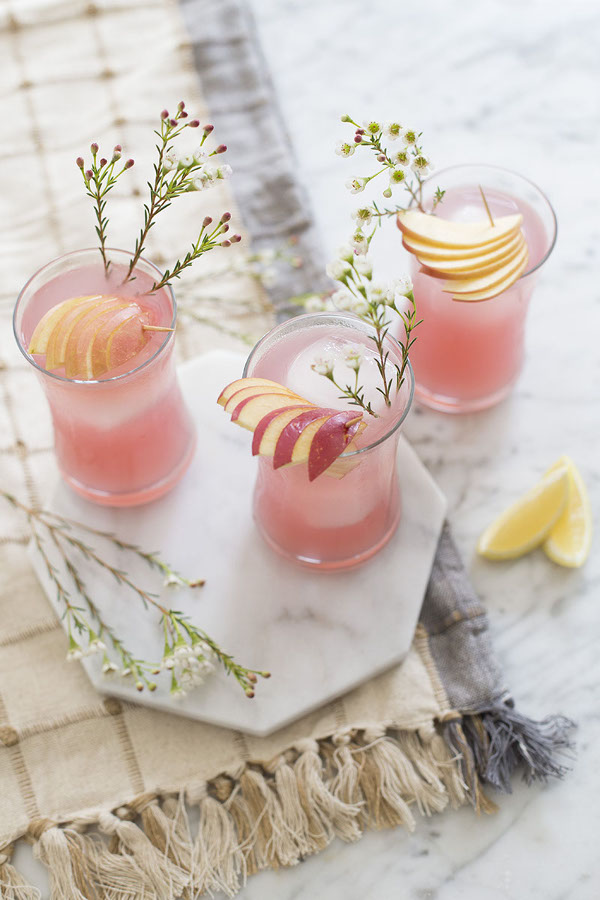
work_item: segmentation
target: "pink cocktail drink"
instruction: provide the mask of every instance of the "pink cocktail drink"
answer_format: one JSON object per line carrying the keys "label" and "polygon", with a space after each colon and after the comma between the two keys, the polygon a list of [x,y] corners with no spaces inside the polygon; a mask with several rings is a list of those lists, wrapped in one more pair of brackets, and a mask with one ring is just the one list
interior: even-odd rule
{"label": "pink cocktail drink", "polygon": [[134,505],[146,502],[164,494],[178,481],[191,461],[195,444],[195,430],[177,383],[173,354],[173,331],[149,332],[145,344],[133,357],[94,379],[68,378],[64,369],[45,370],[45,355],[31,355],[27,351],[34,330],[44,315],[58,304],[70,298],[93,295],[114,296],[126,303],[130,300],[141,309],[149,325],[174,329],[176,315],[175,300],[169,287],[150,294],[153,282],[161,280],[159,270],[142,259],[135,268],[135,280],[124,281],[130,256],[120,251],[110,251],[111,264],[107,276],[98,251],[78,251],[52,262],[35,274],[22,291],[15,308],[14,325],[16,338],[25,356],[36,368],[50,405],[54,429],[56,456],[62,476],[79,494],[97,503],[116,506]]}
{"label": "pink cocktail drink", "polygon": [[539,269],[551,252],[556,236],[556,220],[551,206],[539,189],[525,179],[505,170],[484,166],[458,166],[433,175],[425,186],[423,205],[425,212],[431,209],[433,192],[438,185],[447,192],[435,211],[445,219],[462,222],[480,222],[487,218],[479,187],[483,188],[493,219],[518,213],[523,216],[522,230],[528,245],[529,257],[525,271],[513,285],[499,295],[483,301],[457,301],[443,291],[444,281],[422,271],[419,261],[411,254],[411,272],[419,320],[418,338],[411,352],[416,384],[415,392],[417,399],[426,405],[448,412],[469,412],[486,408],[501,400],[511,389],[522,367],[524,352],[526,314]]}
{"label": "pink cocktail drink", "polygon": [[[254,500],[255,520],[263,536],[277,551],[302,563],[330,569],[350,566],[368,559],[390,539],[399,521],[400,499],[396,459],[399,430],[411,404],[413,383],[410,367],[406,369],[404,384],[398,393],[392,392],[392,405],[388,409],[376,388],[380,382],[370,328],[354,316],[333,314],[302,315],[276,327],[254,348],[246,365],[244,376],[266,378],[279,383],[320,407],[344,410],[358,410],[349,401],[339,398],[339,391],[330,380],[310,369],[314,358],[325,357],[335,361],[334,376],[340,385],[353,381],[353,373],[344,365],[343,356],[348,343],[361,347],[363,352],[360,380],[378,417],[363,414],[367,427],[332,467],[313,481],[309,481],[306,463],[275,469],[271,458],[259,457]],[[386,348],[390,353],[390,364],[401,361],[401,352],[396,342],[388,338]]]}

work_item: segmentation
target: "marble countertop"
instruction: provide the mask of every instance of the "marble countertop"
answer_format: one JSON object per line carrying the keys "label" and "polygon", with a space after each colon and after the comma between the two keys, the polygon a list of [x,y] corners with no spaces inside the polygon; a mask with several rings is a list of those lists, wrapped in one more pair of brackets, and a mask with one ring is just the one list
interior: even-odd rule
{"label": "marble countertop", "polygon": [[528,360],[516,390],[510,399],[487,413],[455,418],[416,408],[408,420],[405,433],[446,494],[454,533],[479,593],[488,605],[496,646],[520,710],[536,718],[558,711],[578,720],[578,757],[565,781],[528,789],[518,782],[495,816],[478,819],[469,808],[420,821],[414,836],[398,830],[368,834],[353,846],[338,842],[296,868],[254,876],[239,896],[245,900],[530,900],[595,900],[600,894],[600,804],[600,655],[598,648],[600,557],[597,540],[583,571],[559,570],[538,553],[509,564],[490,564],[474,559],[476,537],[489,520],[564,452],[575,458],[587,481],[598,522],[600,503],[600,470],[595,440],[600,422],[600,283],[598,277],[600,181],[597,177],[600,8],[590,0],[573,0],[568,4],[538,0],[432,0],[425,4],[369,0],[250,0],[297,158],[299,175],[309,191],[325,247],[332,253],[348,237],[353,200],[343,187],[353,165],[333,155],[334,143],[346,134],[338,115],[394,117],[425,132],[426,145],[438,167],[469,161],[505,165],[531,177],[551,196],[559,219],[559,241],[537,287],[528,322]]}
{"label": "marble countertop", "polygon": [[564,4],[532,0],[464,0],[459,4],[437,0],[424,4],[392,3],[388,0],[252,0],[260,35],[296,153],[300,179],[307,185],[325,246],[331,254],[348,237],[354,198],[343,189],[353,164],[334,155],[332,146],[346,134],[338,115],[395,117],[425,133],[426,145],[438,167],[469,161],[503,165],[528,175],[550,195],[559,219],[559,241],[537,284],[528,322],[528,359],[515,393],[494,411],[455,418],[420,409],[410,415],[405,432],[448,497],[450,522],[477,589],[489,608],[496,645],[520,710],[536,718],[559,711],[578,721],[578,757],[566,781],[529,789],[516,782],[512,796],[500,798],[500,813],[480,820],[468,809],[421,821],[413,837],[399,830],[367,835],[354,846],[338,843],[293,870],[256,875],[240,896],[247,900],[396,900],[496,900],[562,900],[590,900],[600,895],[600,810],[595,798],[600,788],[600,657],[598,643],[600,557],[597,540],[583,571],[560,570],[538,553],[509,564],[488,564],[474,558],[475,539],[486,523],[560,455],[567,452],[577,461],[588,483],[597,520],[600,508],[600,470],[594,437],[600,425],[600,287],[597,246],[600,235],[600,180],[596,179],[600,109],[598,103],[600,8],[585,0]]}

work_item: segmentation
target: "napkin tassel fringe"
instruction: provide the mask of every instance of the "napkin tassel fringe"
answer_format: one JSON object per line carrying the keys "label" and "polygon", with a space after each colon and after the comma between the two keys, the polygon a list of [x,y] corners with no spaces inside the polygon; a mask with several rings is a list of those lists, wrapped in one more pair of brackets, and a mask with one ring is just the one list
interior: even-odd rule
{"label": "napkin tassel fringe", "polygon": [[518,768],[522,769],[523,778],[528,785],[537,780],[545,781],[551,777],[562,778],[569,768],[565,761],[573,747],[568,734],[574,726],[573,722],[564,716],[554,715],[537,721],[522,715],[514,709],[513,700],[481,709],[476,714],[463,716],[463,728],[466,739],[472,749],[476,768],[482,780],[506,794],[511,792],[511,778]]}
{"label": "napkin tassel fringe", "polygon": [[14,845],[10,845],[0,851],[0,900],[41,900],[41,892],[36,888],[28,884],[10,862]]}
{"label": "napkin tassel fringe", "polygon": [[550,777],[562,777],[569,769],[563,760],[573,748],[568,733],[575,726],[572,721],[556,714],[537,722],[515,711],[512,699],[482,708],[474,712],[450,716],[442,725],[445,740],[460,760],[463,778],[467,785],[469,799],[478,811],[491,812],[496,810],[495,804],[485,795],[484,786],[490,786],[504,793],[511,793],[511,779],[517,769],[522,769],[524,779],[528,784],[537,780],[545,781]]}
{"label": "napkin tassel fringe", "polygon": [[[432,723],[413,731],[378,728],[350,728],[324,740],[303,739],[265,765],[248,763],[205,784],[191,785],[185,789],[185,800],[199,809],[198,831],[192,834],[183,796],[140,795],[112,812],[97,811],[66,825],[44,820],[31,823],[27,837],[34,845],[34,853],[49,867],[53,900],[144,900],[159,896],[163,900],[194,897],[220,891],[233,898],[249,875],[261,869],[295,865],[306,856],[320,851],[337,836],[346,841],[356,841],[366,828],[415,827],[415,811],[429,816],[450,804],[458,806],[469,798],[469,778],[465,776],[464,756],[470,754],[471,767],[479,784],[478,766],[482,764],[484,747],[494,746],[493,734],[479,713],[479,725],[474,720],[464,728],[454,721],[453,742],[446,741]],[[0,850],[0,900],[39,900],[39,892],[24,881],[10,864],[10,852]]]}

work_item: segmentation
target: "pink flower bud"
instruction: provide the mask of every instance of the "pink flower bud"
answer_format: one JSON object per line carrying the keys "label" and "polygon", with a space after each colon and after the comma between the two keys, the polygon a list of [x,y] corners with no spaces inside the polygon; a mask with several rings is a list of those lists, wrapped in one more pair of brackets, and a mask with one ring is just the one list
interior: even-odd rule
{"label": "pink flower bud", "polygon": [[93,173],[91,169],[89,169],[85,172],[85,176],[87,180],[91,180],[93,177]]}
{"label": "pink flower bud", "polygon": [[225,233],[228,232],[230,227],[229,224],[225,223],[226,224],[223,224],[221,229],[221,233]]}
{"label": "pink flower bud", "polygon": [[207,135],[211,133],[214,130],[214,126],[210,124],[206,124],[208,125],[205,125],[203,130]]}
{"label": "pink flower bud", "polygon": [[354,142],[358,144],[362,142],[362,137],[360,134],[356,134],[354,138]]}
{"label": "pink flower bud", "polygon": [[380,154],[377,156],[377,160],[382,163],[386,161],[386,158],[384,154]]}
{"label": "pink flower bud", "polygon": [[77,166],[81,169],[83,169],[84,165],[84,161],[82,157],[78,157],[76,160],[76,162]]}
{"label": "pink flower bud", "polygon": [[134,160],[130,158],[130,159],[127,160],[124,166],[125,169],[127,169],[131,168],[134,164]]}
{"label": "pink flower bud", "polygon": [[207,228],[211,223],[212,225],[213,220],[210,216],[206,216],[203,221],[203,228]]}
{"label": "pink flower bud", "polygon": [[185,108],[185,104],[183,100],[178,103],[178,108],[180,112],[184,110]]}
{"label": "pink flower bud", "polygon": [[185,111],[181,111],[180,114],[180,118],[186,118],[188,117],[188,113]]}
{"label": "pink flower bud", "polygon": [[113,148],[113,152],[115,153],[119,153],[119,155],[122,151],[122,146],[119,144],[118,144]]}
{"label": "pink flower bud", "polygon": [[189,127],[194,128],[195,128],[199,127],[200,123],[198,119],[193,119],[188,123]]}
{"label": "pink flower bud", "polygon": [[356,131],[356,133],[361,135],[365,134],[365,129],[359,128]]}
{"label": "pink flower bud", "polygon": [[164,120],[166,120],[169,116],[168,110],[167,109],[163,109],[160,114],[160,118]]}
{"label": "pink flower bud", "polygon": [[224,212],[221,217],[220,221],[222,222],[220,223],[225,223],[229,221],[231,218],[231,213],[227,212]]}
{"label": "pink flower bud", "polygon": [[234,234],[230,239],[231,243],[236,243],[241,242],[242,238],[240,234]]}
{"label": "pink flower bud", "polygon": [[225,247],[230,247],[231,245],[231,241],[229,240],[225,240],[220,243],[220,246]]}
{"label": "pink flower bud", "polygon": [[99,149],[99,145],[95,142],[93,143],[92,143],[90,148],[93,155],[97,154]]}
{"label": "pink flower bud", "polygon": [[101,158],[100,161],[100,168],[104,167],[107,163],[107,159],[105,158]]}
{"label": "pink flower bud", "polygon": [[176,127],[177,125],[178,124],[176,119],[175,118],[171,118],[170,120],[170,124],[172,127]]}
{"label": "pink flower bud", "polygon": [[221,154],[227,151],[227,147],[225,144],[221,144],[216,148],[216,152],[217,154]]}

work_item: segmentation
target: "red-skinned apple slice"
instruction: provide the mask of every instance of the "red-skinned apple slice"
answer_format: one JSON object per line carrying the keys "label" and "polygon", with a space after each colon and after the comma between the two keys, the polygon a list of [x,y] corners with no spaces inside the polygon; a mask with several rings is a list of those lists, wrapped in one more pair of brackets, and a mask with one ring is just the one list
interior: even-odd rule
{"label": "red-skinned apple slice", "polygon": [[298,395],[293,393],[282,386],[262,385],[257,385],[243,388],[233,393],[225,403],[224,408],[226,412],[233,412],[240,402],[246,399],[263,394],[276,393],[280,393],[298,400]]}
{"label": "red-skinned apple slice", "polygon": [[65,345],[64,358],[65,373],[68,378],[76,377],[87,378],[85,363],[88,349],[93,344],[97,331],[110,314],[126,305],[123,301],[116,298],[107,299],[103,297],[102,301],[97,301],[82,317],[78,318],[71,330]]}
{"label": "red-skinned apple slice", "polygon": [[231,421],[253,431],[262,418],[270,412],[276,409],[282,409],[293,406],[308,406],[307,401],[301,398],[295,398],[283,393],[271,393],[250,397],[241,401],[233,411]]}
{"label": "red-skinned apple slice", "polygon": [[307,403],[305,407],[297,406],[285,407],[281,409],[275,409],[263,417],[255,428],[252,443],[252,455],[272,456],[279,436],[287,423],[298,416],[300,412],[315,408]]}
{"label": "red-skinned apple slice", "polygon": [[352,411],[343,411],[329,417],[316,433],[311,443],[308,458],[308,473],[309,481],[313,481],[329,467],[346,449],[359,430],[363,414]]}
{"label": "red-skinned apple slice", "polygon": [[117,368],[130,360],[143,348],[150,338],[150,333],[143,328],[147,323],[147,316],[139,308],[134,313],[129,315],[113,332],[108,339],[106,348],[107,366],[109,370]]}
{"label": "red-skinned apple slice", "polygon": [[301,413],[284,426],[278,438],[273,452],[273,468],[277,469],[292,462],[295,449],[300,439],[311,424],[320,422],[319,427],[311,428],[308,433],[308,437],[303,441],[301,450],[296,453],[296,461],[302,461],[302,449],[305,450],[304,461],[308,458],[308,454],[313,439],[322,424],[329,418],[336,415],[337,410],[316,407]]}
{"label": "red-skinned apple slice", "polygon": [[87,295],[85,296],[70,298],[52,307],[40,320],[35,328],[30,340],[28,348],[28,353],[33,354],[45,354],[47,351],[49,338],[54,328],[67,312],[75,307],[79,306],[81,303],[99,299],[101,295]]}
{"label": "red-skinned apple slice", "polygon": [[110,368],[107,350],[110,342],[116,331],[132,317],[140,312],[139,307],[132,302],[117,310],[111,310],[107,319],[101,324],[90,347],[91,367],[90,378],[97,378]]}
{"label": "red-skinned apple slice", "polygon": [[255,377],[249,377],[247,378],[240,378],[226,386],[218,397],[217,402],[224,407],[231,396],[236,392],[249,387],[266,387],[279,392],[286,391],[290,394],[297,395],[290,391],[282,385],[276,382],[267,379]]}

